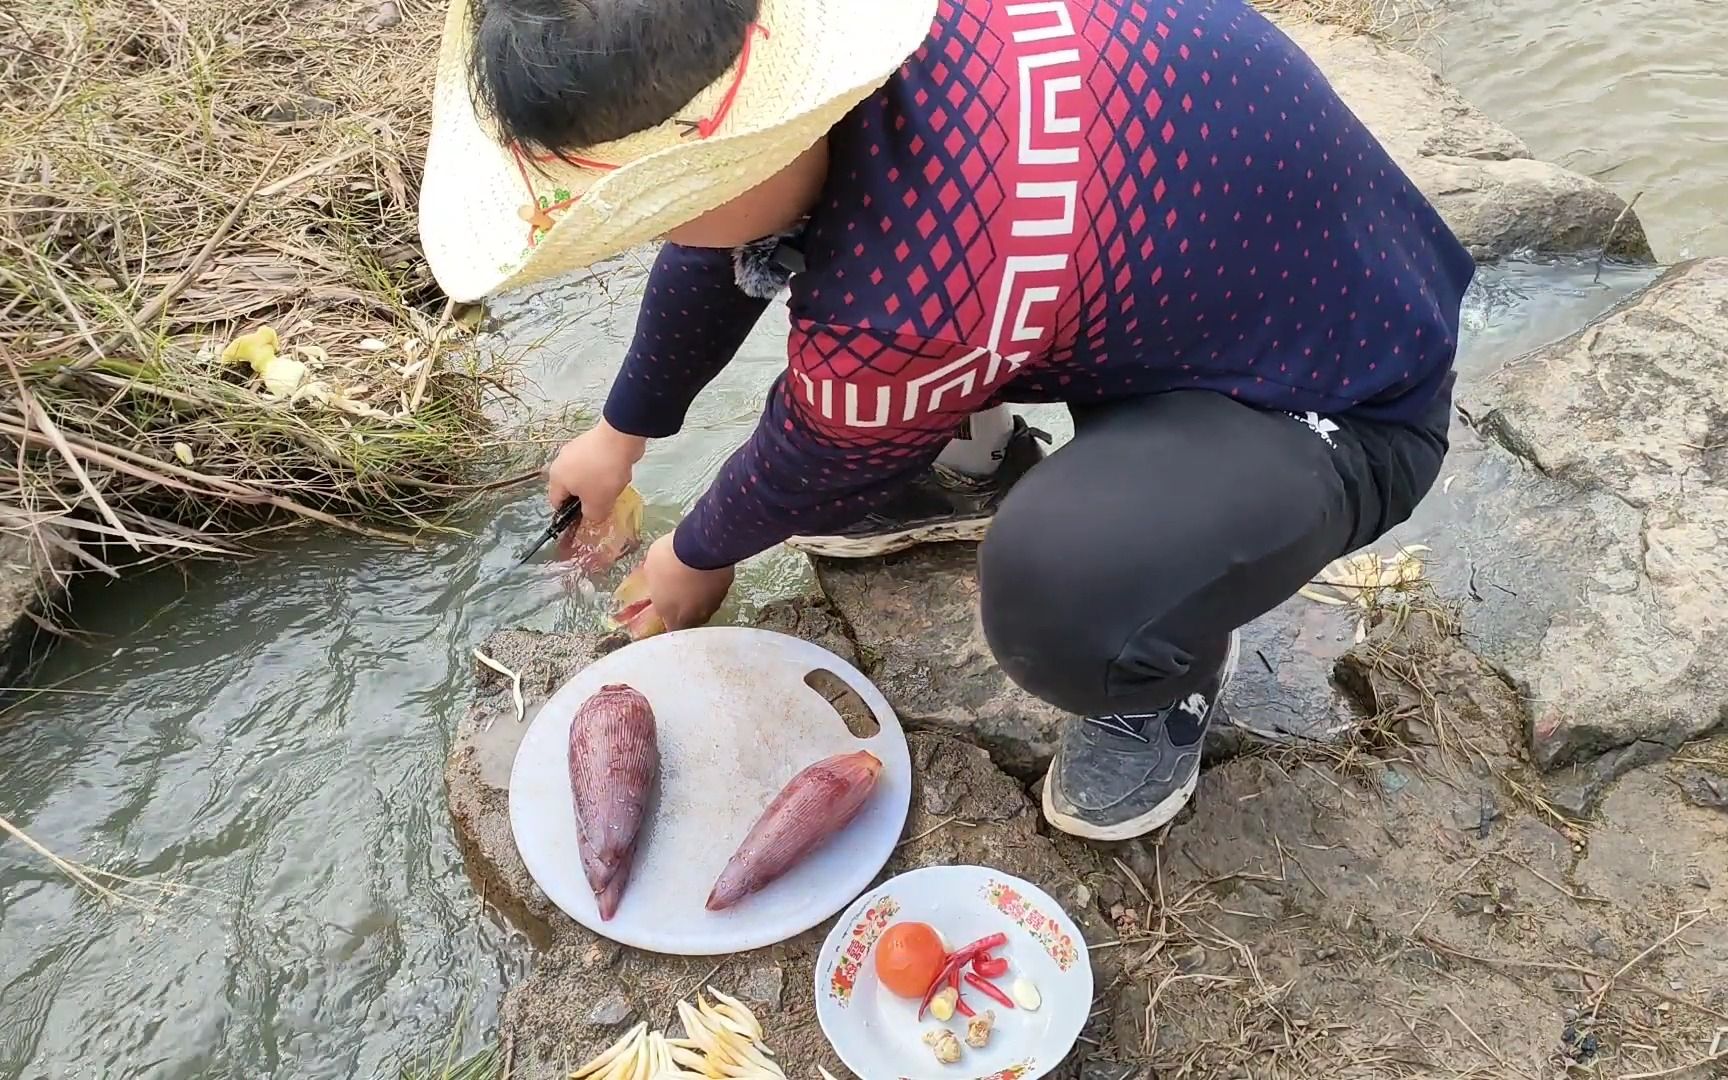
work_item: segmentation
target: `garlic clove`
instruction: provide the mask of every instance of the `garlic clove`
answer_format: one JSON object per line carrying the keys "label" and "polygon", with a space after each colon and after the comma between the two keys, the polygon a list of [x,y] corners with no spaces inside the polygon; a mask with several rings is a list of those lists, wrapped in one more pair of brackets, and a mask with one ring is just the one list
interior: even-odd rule
{"label": "garlic clove", "polygon": [[1011,995],[1019,1008],[1028,1011],[1036,1011],[1041,1005],[1041,996],[1035,985],[1028,979],[1022,977],[1015,980],[1011,988]]}

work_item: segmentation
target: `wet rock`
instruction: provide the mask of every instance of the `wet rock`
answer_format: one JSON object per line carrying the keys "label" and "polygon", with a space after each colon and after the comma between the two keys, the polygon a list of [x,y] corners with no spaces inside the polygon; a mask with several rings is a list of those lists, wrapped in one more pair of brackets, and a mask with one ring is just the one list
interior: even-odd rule
{"label": "wet rock", "polygon": [[883,559],[835,561],[814,559],[819,585],[849,626],[864,669],[885,695],[904,724],[957,734],[987,749],[1001,768],[1028,780],[1044,771],[1054,751],[1056,728],[1066,715],[1017,688],[999,669],[985,641],[979,619],[975,546],[947,543]]}
{"label": "wet rock", "polygon": [[47,549],[18,533],[0,531],[0,681],[0,685],[22,686],[52,640],[39,621],[50,619],[65,599],[65,583],[58,574],[70,568],[70,558],[58,548]]}
{"label": "wet rock", "polygon": [[859,664],[858,653],[849,635],[845,621],[838,611],[824,598],[813,597],[768,604],[751,621],[758,628],[800,638],[820,646],[854,666]]}
{"label": "wet rock", "polygon": [[[905,724],[949,732],[986,747],[1001,768],[1028,781],[1041,775],[1053,752],[1056,729],[1067,715],[1020,690],[1000,671],[984,639],[979,617],[974,546],[948,543],[878,560],[815,561],[817,579],[850,631],[862,669],[879,686]],[[1335,742],[1361,727],[1362,715],[1337,690],[1331,678],[1334,663],[1351,647],[1353,627],[1334,610],[1296,597],[1243,630],[1242,661],[1223,702],[1228,722],[1215,728],[1207,749],[1209,761],[1225,760],[1244,749],[1243,734],[1252,742]]]}
{"label": "wet rock", "polygon": [[[548,902],[522,865],[511,835],[507,809],[507,776],[520,735],[506,681],[482,671],[473,707],[460,726],[446,773],[457,836],[477,889],[493,907],[526,927],[539,946],[530,976],[508,992],[500,1017],[500,1035],[513,1050],[516,1075],[526,1080],[560,1076],[617,1037],[618,995],[637,1019],[668,1027],[674,1002],[690,998],[704,982],[740,997],[758,1011],[787,1075],[812,1076],[818,1064],[844,1076],[814,1017],[814,964],[827,924],[771,948],[729,957],[684,958],[645,954],[616,945],[576,925]],[[922,866],[964,864],[990,865],[1034,882],[1057,897],[1074,897],[1084,885],[1038,826],[1038,816],[1023,787],[996,767],[986,751],[933,731],[909,734],[915,784],[905,841],[884,870],[884,877]],[[552,689],[593,657],[596,643],[585,636],[506,631],[488,640],[482,650],[522,674],[531,713]],[[781,612],[772,618],[817,636],[835,627],[819,605],[812,612]],[[1069,905],[1091,943],[1114,942],[1114,934],[1096,910]],[[1099,987],[1113,984],[1120,949],[1106,948],[1092,953]]]}
{"label": "wet rock", "polygon": [[1348,106],[1378,138],[1474,255],[1485,260],[1520,252],[1594,252],[1607,246],[1611,254],[1637,259],[1651,259],[1650,246],[1634,213],[1628,213],[1618,229],[1613,226],[1626,204],[1604,185],[1555,165],[1532,159],[1525,143],[1489,119],[1420,62],[1387,45],[1338,29],[1292,19],[1279,19],[1279,26],[1314,60]]}
{"label": "wet rock", "polygon": [[1271,743],[1336,742],[1346,738],[1361,727],[1364,718],[1333,680],[1334,664],[1353,646],[1355,621],[1335,609],[1297,596],[1242,629],[1238,669],[1222,700],[1228,723],[1215,728],[1213,742],[1219,744],[1237,731]]}
{"label": "wet rock", "polygon": [[1497,656],[1531,701],[1530,752],[1540,766],[1551,769],[1644,741],[1670,749],[1728,723],[1728,671],[1718,661],[1728,650],[1728,575],[1720,554],[1728,540],[1728,386],[1720,376],[1728,364],[1728,258],[1679,264],[1636,298],[1570,337],[1519,359],[1471,391],[1470,409],[1480,429],[1540,473],[1549,499],[1508,525],[1507,578],[1523,572],[1524,632],[1511,634]]}

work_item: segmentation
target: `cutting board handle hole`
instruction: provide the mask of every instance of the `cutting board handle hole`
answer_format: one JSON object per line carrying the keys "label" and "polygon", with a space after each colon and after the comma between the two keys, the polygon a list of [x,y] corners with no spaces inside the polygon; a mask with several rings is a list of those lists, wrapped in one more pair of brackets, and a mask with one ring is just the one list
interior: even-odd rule
{"label": "cutting board handle hole", "polygon": [[851,734],[858,739],[874,738],[881,730],[880,723],[858,693],[836,674],[825,669],[815,669],[804,677],[805,684],[822,696],[835,710]]}

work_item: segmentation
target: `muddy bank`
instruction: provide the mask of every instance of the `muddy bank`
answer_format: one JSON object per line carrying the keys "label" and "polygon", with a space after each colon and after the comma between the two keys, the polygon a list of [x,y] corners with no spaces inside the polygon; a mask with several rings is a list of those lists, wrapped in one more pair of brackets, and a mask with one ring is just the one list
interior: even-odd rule
{"label": "muddy bank", "polygon": [[50,639],[44,626],[61,604],[65,595],[64,583],[57,571],[66,571],[69,558],[62,553],[52,557],[23,533],[0,532],[0,686],[20,686],[25,683]]}
{"label": "muddy bank", "polygon": [[[1367,721],[1349,748],[1256,750],[1207,769],[1192,808],[1166,833],[1138,842],[1100,847],[1046,834],[1024,785],[1001,771],[981,748],[934,730],[909,734],[918,785],[904,845],[883,873],[959,861],[997,866],[1041,884],[1083,922],[1096,949],[1097,1017],[1059,1076],[1142,1077],[1146,1068],[1225,1076],[1305,1069],[1341,1076],[1539,1076],[1555,1065],[1613,1060],[1656,1068],[1706,1053],[1728,999],[1718,975],[1728,964],[1728,812],[1728,738],[1693,745],[1674,759],[1608,783],[1599,818],[1572,822],[1548,804],[1546,781],[1524,757],[1525,705],[1499,670],[1467,649],[1448,613],[1417,608],[1406,620],[1388,619],[1340,661],[1338,675]],[[790,1076],[836,1065],[813,1019],[813,962],[826,925],[779,946],[724,960],[654,957],[608,943],[555,912],[526,875],[510,839],[504,784],[520,727],[506,686],[485,675],[446,773],[457,826],[477,888],[495,910],[531,928],[540,947],[532,976],[508,993],[500,1027],[519,1077],[549,1077],[603,1046],[635,1020],[669,1024],[672,1006],[705,979],[746,999],[761,1013]],[[591,638],[506,632],[490,641],[488,651],[523,674],[529,709],[592,655]],[[828,603],[819,598],[770,611],[766,623],[853,654]]]}

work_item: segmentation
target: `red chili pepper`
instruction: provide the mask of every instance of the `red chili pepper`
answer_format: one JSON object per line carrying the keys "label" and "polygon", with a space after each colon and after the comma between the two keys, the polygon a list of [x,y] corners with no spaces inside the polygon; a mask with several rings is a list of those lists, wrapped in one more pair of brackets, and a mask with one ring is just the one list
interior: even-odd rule
{"label": "red chili pepper", "polygon": [[919,1020],[923,1018],[931,1002],[945,984],[946,980],[946,970],[933,981],[922,999],[917,1016]]}
{"label": "red chili pepper", "polygon": [[1015,1008],[1009,996],[985,979],[973,973],[967,973],[964,977],[966,983],[981,991],[999,1004],[1010,1009]]}
{"label": "red chili pepper", "polygon": [[970,960],[978,955],[989,952],[1007,943],[1006,934],[999,932],[983,938],[958,950],[950,955],[950,960],[957,959],[963,956],[966,960]]}
{"label": "red chili pepper", "polygon": [[972,960],[972,968],[979,975],[988,979],[996,979],[1006,975],[1009,969],[1008,961],[1004,958],[999,958],[982,955]]}
{"label": "red chili pepper", "polygon": [[955,1005],[955,1010],[957,1014],[969,1019],[975,1017],[975,1010],[962,999],[957,998]]}
{"label": "red chili pepper", "polygon": [[980,939],[949,954],[945,959],[942,969],[926,991],[918,1013],[918,1019],[922,1020],[930,1002],[944,984],[951,985],[958,991],[959,987],[959,974],[966,964],[1005,944],[1007,940],[1005,934],[999,932]]}

